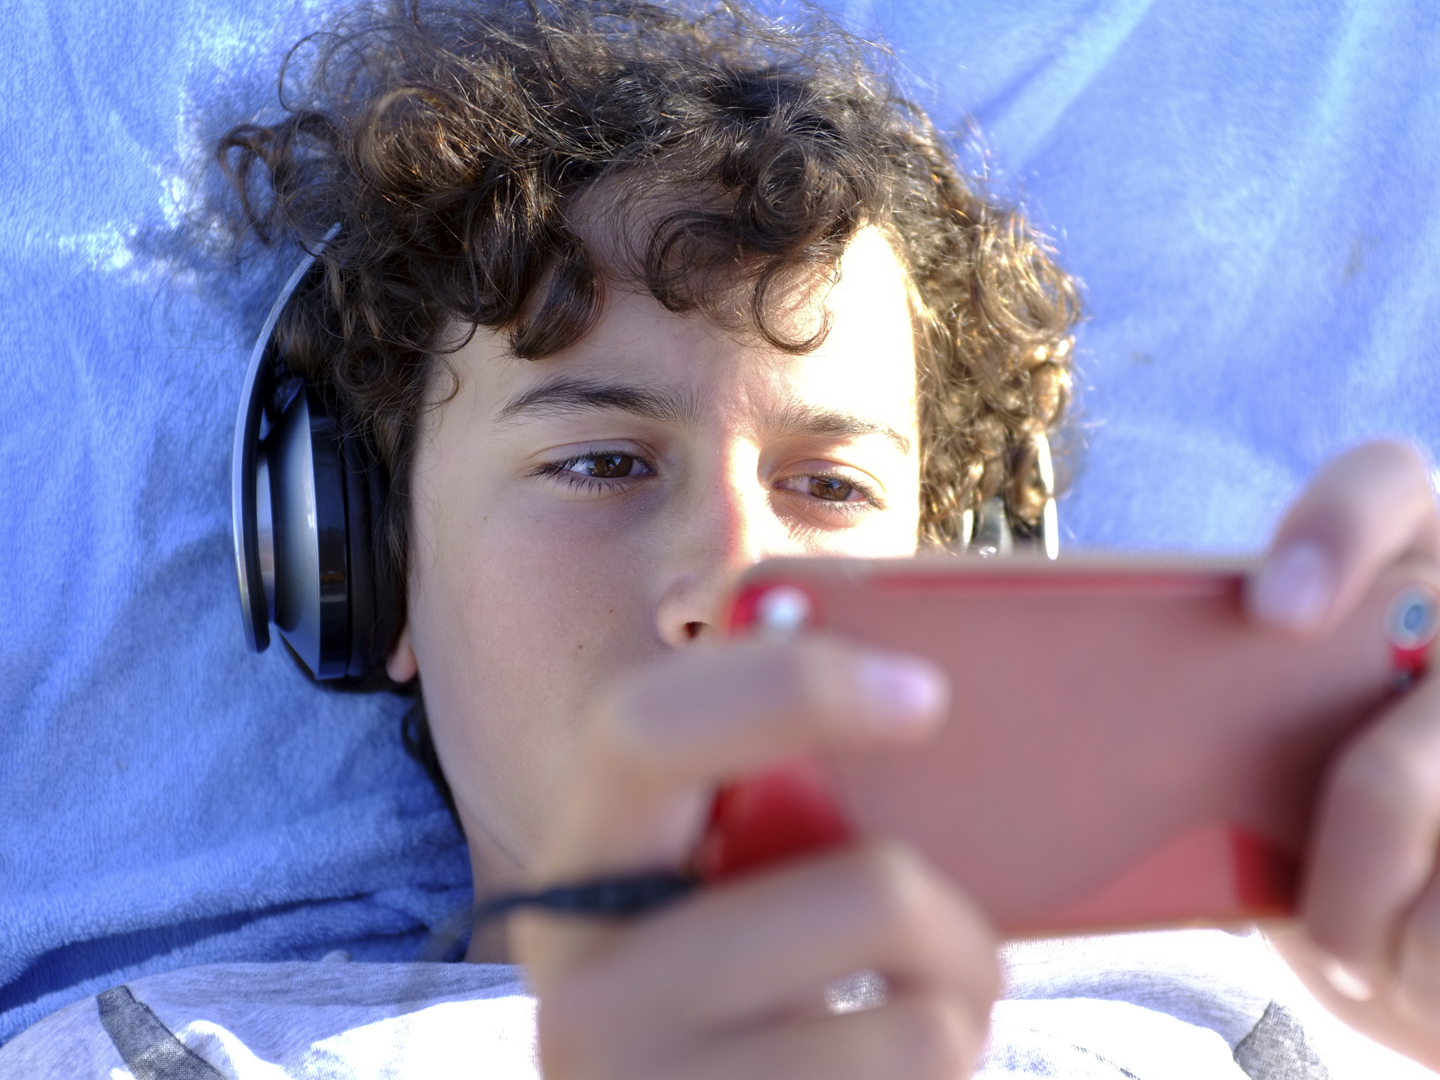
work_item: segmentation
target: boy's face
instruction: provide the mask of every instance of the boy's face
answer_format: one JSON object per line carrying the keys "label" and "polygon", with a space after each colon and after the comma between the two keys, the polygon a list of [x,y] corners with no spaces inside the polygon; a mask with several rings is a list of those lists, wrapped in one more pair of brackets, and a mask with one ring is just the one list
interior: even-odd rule
{"label": "boy's face", "polygon": [[[769,555],[903,556],[915,552],[919,507],[919,442],[912,329],[903,270],[879,231],[866,230],[846,250],[837,286],[797,292],[796,326],[807,336],[827,306],[832,324],[823,346],[804,356],[789,356],[751,337],[737,337],[699,315],[675,316],[648,296],[612,291],[595,328],[578,344],[538,362],[509,356],[502,337],[481,331],[453,357],[459,392],[426,413],[414,467],[408,625],[389,663],[392,676],[406,679],[418,666],[434,739],[467,834],[478,880],[498,886],[525,865],[568,778],[577,734],[595,690],[627,667],[717,639],[727,583],[738,569]],[[439,377],[436,397],[450,387]]]}

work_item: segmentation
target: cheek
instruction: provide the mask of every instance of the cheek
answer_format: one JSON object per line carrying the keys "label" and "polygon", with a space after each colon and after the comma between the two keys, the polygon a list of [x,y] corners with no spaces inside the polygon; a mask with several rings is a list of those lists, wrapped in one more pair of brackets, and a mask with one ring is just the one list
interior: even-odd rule
{"label": "cheek", "polygon": [[412,575],[411,627],[436,746],[463,816],[522,863],[548,823],[547,815],[569,775],[577,733],[596,690],[622,668],[658,650],[645,585],[622,529],[603,530],[565,515],[526,515],[516,499],[508,501],[504,515],[459,512],[433,522],[415,548],[428,553]]}
{"label": "cheek", "polygon": [[[913,556],[918,552],[920,522],[922,509],[921,494],[921,482],[919,464],[916,460],[905,475],[904,483],[893,495],[892,507],[897,511],[887,523],[890,533],[886,539],[893,542],[895,554],[901,556]],[[917,432],[914,437],[917,444],[920,438]]]}
{"label": "cheek", "polygon": [[919,467],[916,461],[907,467],[894,471],[886,488],[886,512],[877,515],[871,528],[858,531],[864,534],[849,554],[872,558],[889,558],[914,556],[918,549],[920,514],[921,508]]}

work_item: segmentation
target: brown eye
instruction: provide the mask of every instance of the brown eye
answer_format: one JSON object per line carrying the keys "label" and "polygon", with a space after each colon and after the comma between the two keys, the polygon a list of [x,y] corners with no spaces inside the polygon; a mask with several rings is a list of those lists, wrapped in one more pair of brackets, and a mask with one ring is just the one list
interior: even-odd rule
{"label": "brown eye", "polygon": [[857,493],[854,484],[837,477],[809,477],[809,494],[813,497],[823,500],[841,502],[848,501]]}
{"label": "brown eye", "polygon": [[636,460],[632,455],[616,453],[593,455],[576,462],[576,466],[582,466],[574,470],[596,478],[625,478],[635,472]]}

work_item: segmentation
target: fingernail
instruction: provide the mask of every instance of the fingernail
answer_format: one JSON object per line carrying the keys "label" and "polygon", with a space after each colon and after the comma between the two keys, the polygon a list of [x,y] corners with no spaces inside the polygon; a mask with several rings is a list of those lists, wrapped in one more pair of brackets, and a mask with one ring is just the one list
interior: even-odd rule
{"label": "fingernail", "polygon": [[940,711],[947,699],[947,688],[941,676],[928,664],[907,658],[866,658],[858,665],[857,680],[861,691],[872,705],[877,706],[886,716],[905,719],[927,717]]}
{"label": "fingernail", "polygon": [[1356,1001],[1367,1001],[1375,995],[1370,981],[1353,969],[1332,958],[1326,960],[1322,966],[1322,972],[1326,979],[1337,992],[1348,999]]}
{"label": "fingernail", "polygon": [[1290,545],[1265,563],[1252,585],[1249,596],[1249,605],[1254,616],[1270,624],[1293,629],[1306,629],[1318,622],[1328,609],[1335,589],[1334,573],[1330,558],[1324,549],[1312,541],[1302,540]]}

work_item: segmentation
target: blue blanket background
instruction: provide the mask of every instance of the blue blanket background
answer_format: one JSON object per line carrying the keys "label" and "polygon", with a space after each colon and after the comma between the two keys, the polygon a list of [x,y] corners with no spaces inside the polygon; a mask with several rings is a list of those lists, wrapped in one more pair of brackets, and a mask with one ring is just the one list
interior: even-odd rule
{"label": "blue blanket background", "polygon": [[[458,833],[398,739],[399,700],[335,695],[310,687],[277,649],[257,658],[243,649],[231,559],[227,468],[235,403],[247,351],[275,281],[271,267],[215,273],[186,215],[204,186],[197,173],[216,128],[270,106],[279,52],[318,22],[320,6],[232,1],[15,0],[0,40],[0,296],[0,613],[0,1042],[63,1003],[141,974],[208,961],[313,958],[342,947],[361,959],[411,959],[431,927],[468,901],[470,878]],[[1243,549],[1260,545],[1284,501],[1325,456],[1372,433],[1398,434],[1432,446],[1440,435],[1440,96],[1440,44],[1434,0],[851,0],[845,17],[887,35],[944,123],[961,125],[966,107],[984,127],[997,173],[1055,232],[1064,261],[1088,283],[1092,321],[1083,329],[1075,479],[1061,513],[1069,545]]]}

